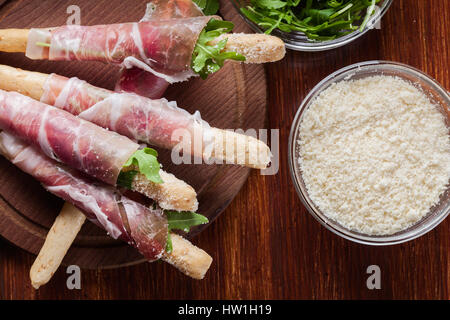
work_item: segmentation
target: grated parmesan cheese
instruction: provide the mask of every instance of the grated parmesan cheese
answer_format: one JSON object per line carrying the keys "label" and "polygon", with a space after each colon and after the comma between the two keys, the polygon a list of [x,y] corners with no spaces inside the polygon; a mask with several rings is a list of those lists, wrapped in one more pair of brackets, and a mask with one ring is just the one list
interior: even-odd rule
{"label": "grated parmesan cheese", "polygon": [[439,200],[440,196],[447,188],[450,177],[450,139],[444,116],[425,94],[410,83],[399,78],[388,76],[375,76],[362,79],[343,81],[333,84],[319,95],[305,112],[300,128],[297,143],[298,160],[306,188],[311,199],[326,216],[350,230],[370,235],[389,235],[408,228],[422,219]]}

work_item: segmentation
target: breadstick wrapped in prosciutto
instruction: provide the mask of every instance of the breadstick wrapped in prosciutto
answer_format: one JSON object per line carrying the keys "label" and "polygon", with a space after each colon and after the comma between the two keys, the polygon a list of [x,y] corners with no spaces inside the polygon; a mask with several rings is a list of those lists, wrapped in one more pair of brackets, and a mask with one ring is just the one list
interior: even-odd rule
{"label": "breadstick wrapped in prosciutto", "polygon": [[189,67],[192,54],[198,36],[211,18],[206,16],[196,18],[174,19],[170,24],[165,21],[159,21],[90,26],[67,25],[52,29],[30,29],[26,54],[30,59],[45,59],[57,61],[65,60],[100,61],[129,67],[138,67],[165,79],[170,82],[182,81],[194,75]]}
{"label": "breadstick wrapped in prosciutto", "polygon": [[[156,158],[156,151],[149,148],[140,149],[139,145],[128,138],[102,128],[67,112],[45,104],[15,92],[7,92],[0,89],[0,128],[22,139],[38,148],[49,157],[81,171],[110,185],[117,185],[140,192],[155,200],[164,208],[170,209],[195,211],[198,205],[195,192],[192,188],[172,175],[160,170],[160,166]],[[168,190],[173,190],[172,194],[166,194]]]}
{"label": "breadstick wrapped in prosciutto", "polygon": [[226,60],[244,61],[248,63],[262,63],[280,60],[285,54],[284,43],[278,38],[266,35],[238,34],[228,34],[233,28],[233,23],[221,20],[219,16],[198,16],[186,18],[147,21],[106,25],[88,26],[68,25],[59,27],[24,30],[18,29],[8,29],[0,30],[0,50],[10,52],[26,52],[26,56],[32,59],[65,60],[91,60],[115,64],[129,68],[136,67],[151,73],[171,83],[185,80],[197,74],[204,78],[220,69]]}
{"label": "breadstick wrapped in prosciutto", "polygon": [[[72,204],[83,212],[89,220],[105,230],[111,237],[122,240],[134,247],[150,262],[161,258],[167,260],[188,275],[191,269],[198,271],[195,265],[195,261],[187,260],[179,254],[180,246],[187,251],[192,251],[201,258],[202,272],[194,274],[198,279],[203,277],[211,262],[210,257],[204,252],[178,236],[173,236],[175,240],[173,244],[170,236],[172,214],[175,214],[178,227],[183,216],[176,213],[166,212],[159,208],[148,208],[124,196],[112,187],[102,183],[95,182],[71,168],[65,166],[47,157],[36,148],[10,134],[3,131],[0,135],[0,152],[21,170],[29,174],[39,181],[51,193]],[[199,215],[184,220],[184,227],[188,228],[194,225],[207,222],[206,218]],[[172,247],[171,252],[167,252],[167,247]],[[183,262],[178,264],[179,260]]]}
{"label": "breadstick wrapped in prosciutto", "polygon": [[263,142],[253,137],[212,127],[205,121],[201,119],[198,113],[192,115],[183,109],[177,107],[176,103],[161,99],[154,100],[127,93],[116,93],[96,87],[76,78],[68,78],[53,74],[51,75],[26,71],[6,66],[0,64],[0,88],[9,91],[19,91],[33,98],[65,110],[84,119],[138,141],[163,148],[176,150],[180,147],[186,152],[208,161],[213,160],[217,163],[239,164],[254,168],[264,169],[269,165],[271,155],[269,147]]}

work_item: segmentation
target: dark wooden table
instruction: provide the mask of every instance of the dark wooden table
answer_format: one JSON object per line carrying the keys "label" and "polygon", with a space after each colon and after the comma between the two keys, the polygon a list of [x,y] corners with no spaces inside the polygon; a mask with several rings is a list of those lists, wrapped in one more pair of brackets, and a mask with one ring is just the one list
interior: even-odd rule
{"label": "dark wooden table", "polygon": [[[402,62],[420,69],[432,76],[446,88],[450,89],[449,63],[450,59],[450,0],[415,1],[411,0],[394,0],[393,5],[382,21],[381,29],[371,31],[361,39],[342,48],[322,53],[302,53],[289,51],[284,60],[267,66],[269,106],[267,128],[280,128],[280,170],[276,176],[261,176],[257,171],[253,172],[244,187],[225,212],[194,241],[214,257],[213,265],[203,281],[190,280],[165,263],[144,264],[120,269],[95,271],[82,270],[82,290],[67,290],[65,268],[60,268],[51,283],[37,291],[30,286],[28,272],[35,257],[0,239],[0,299],[361,299],[392,299],[450,299],[450,218],[443,222],[435,230],[420,238],[404,244],[382,248],[359,245],[340,238],[325,229],[310,216],[299,200],[292,184],[287,163],[287,148],[289,131],[295,112],[308,91],[323,78],[337,69],[356,62],[378,59]],[[369,265],[378,265],[381,269],[381,290],[369,290],[366,286],[366,270]]]}

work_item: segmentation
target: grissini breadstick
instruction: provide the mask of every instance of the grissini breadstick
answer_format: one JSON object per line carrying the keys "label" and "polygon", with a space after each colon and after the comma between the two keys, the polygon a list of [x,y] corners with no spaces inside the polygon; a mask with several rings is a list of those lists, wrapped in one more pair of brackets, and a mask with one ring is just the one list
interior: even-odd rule
{"label": "grissini breadstick", "polygon": [[186,275],[198,280],[203,279],[212,262],[212,257],[208,255],[205,251],[195,246],[188,240],[176,234],[171,234],[173,249],[171,253],[164,252],[161,259],[175,267]]}
{"label": "grissini breadstick", "polygon": [[8,91],[15,91],[32,98],[36,100],[40,100],[45,91],[44,86],[48,75],[43,73],[27,71],[18,68],[14,68],[6,65],[0,65],[1,82],[2,87],[1,89]]}
{"label": "grissini breadstick", "polygon": [[[0,64],[0,88],[9,91],[17,91],[36,99],[69,111],[87,120],[134,139],[160,147],[174,149],[181,141],[175,134],[177,130],[185,130],[193,140],[196,134],[200,135],[203,140],[202,147],[192,150],[188,148],[182,149],[206,160],[214,159],[216,163],[238,164],[254,168],[263,169],[267,167],[270,162],[271,153],[269,147],[263,142],[253,137],[226,130],[210,127],[207,122],[179,108],[174,104],[163,99],[153,100],[126,93],[114,93],[104,89],[98,88],[76,78],[70,79],[60,76],[27,71]],[[151,126],[146,126],[137,132],[136,128],[142,123],[142,115],[148,115]],[[123,121],[110,121],[111,118],[115,119],[119,118]],[[192,146],[196,143],[186,139]]]}
{"label": "grissini breadstick", "polygon": [[[48,191],[78,207],[85,214],[88,219],[106,230],[111,237],[120,239],[135,247],[150,262],[161,258],[170,260],[170,263],[191,277],[202,278],[209,267],[211,259],[204,251],[193,246],[190,242],[175,235],[171,236],[172,251],[167,254],[168,231],[171,227],[171,220],[169,212],[164,212],[158,208],[148,208],[120,194],[114,189],[102,183],[91,184],[91,181],[74,170],[66,167],[47,157],[15,136],[5,132],[0,132],[0,153],[22,170],[37,179]],[[32,280],[37,286],[42,284],[49,279],[67,250],[69,244],[73,239],[84,221],[79,218],[77,210],[73,210],[69,207],[65,207],[63,214],[57,220],[31,273]],[[207,221],[199,220],[192,223],[190,217],[187,223],[190,227]],[[40,272],[47,268],[50,273],[46,275],[35,275]],[[179,226],[182,215],[178,215],[176,221]],[[75,220],[78,226],[76,229],[71,228]],[[54,258],[56,263],[50,262]],[[61,248],[56,244],[62,244]],[[72,230],[67,230],[67,226]]]}
{"label": "grissini breadstick", "polygon": [[24,52],[26,51],[28,35],[29,33],[29,29],[0,29],[0,51],[7,52]]}
{"label": "grissini breadstick", "polygon": [[235,33],[231,34],[224,34],[209,42],[214,45],[227,38],[227,42],[225,47],[225,51],[235,52],[242,55],[246,58],[245,63],[259,64],[277,61],[283,59],[286,52],[284,43],[280,38],[273,36],[269,36],[265,34],[253,34]]}
{"label": "grissini breadstick", "polygon": [[76,237],[86,219],[85,215],[71,204],[66,202],[63,207],[48,233],[43,246],[33,264],[30,270],[30,277],[32,286],[36,289],[45,284],[50,280],[60,265],[63,259]]}

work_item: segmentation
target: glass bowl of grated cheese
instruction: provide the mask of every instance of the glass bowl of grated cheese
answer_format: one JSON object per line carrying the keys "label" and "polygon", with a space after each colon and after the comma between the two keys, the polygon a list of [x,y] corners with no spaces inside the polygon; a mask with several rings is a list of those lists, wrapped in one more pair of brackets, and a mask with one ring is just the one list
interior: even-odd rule
{"label": "glass bowl of grated cheese", "polygon": [[289,163],[291,176],[298,194],[306,209],[325,227],[343,238],[367,245],[391,245],[412,240],[430,231],[446,218],[450,211],[450,99],[449,92],[434,80],[419,70],[400,63],[385,61],[369,61],[351,65],[335,72],[324,79],[306,96],[297,112],[292,125],[289,140]]}

